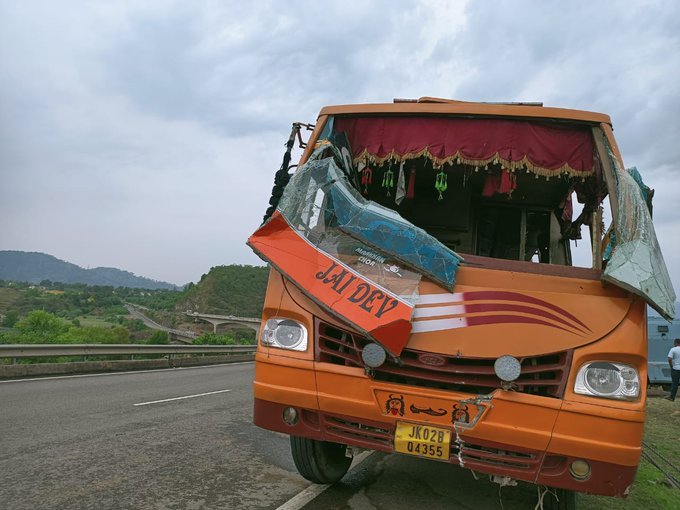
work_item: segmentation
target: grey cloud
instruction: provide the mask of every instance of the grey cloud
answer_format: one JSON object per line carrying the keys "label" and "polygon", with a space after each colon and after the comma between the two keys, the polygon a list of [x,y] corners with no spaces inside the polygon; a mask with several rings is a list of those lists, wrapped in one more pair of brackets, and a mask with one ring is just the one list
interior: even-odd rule
{"label": "grey cloud", "polygon": [[[370,69],[359,69],[353,57],[356,50],[367,44],[381,45],[394,35],[390,31],[388,14],[379,6],[361,9],[357,16],[339,4],[330,5],[311,3],[302,8],[291,7],[282,22],[281,4],[256,4],[228,3],[211,13],[184,6],[171,14],[159,15],[146,11],[131,18],[119,42],[103,51],[102,56],[107,62],[105,88],[129,98],[140,111],[170,120],[183,119],[197,120],[228,135],[261,131],[286,116],[299,115],[300,103],[313,114],[318,108],[321,98],[351,98],[361,95],[366,82],[361,77],[363,72],[370,73]],[[231,33],[245,30],[245,36]]]}

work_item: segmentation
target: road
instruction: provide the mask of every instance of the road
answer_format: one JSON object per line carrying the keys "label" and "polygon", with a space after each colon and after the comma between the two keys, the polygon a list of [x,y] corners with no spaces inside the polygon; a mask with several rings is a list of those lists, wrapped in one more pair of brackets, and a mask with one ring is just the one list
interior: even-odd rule
{"label": "road", "polygon": [[125,305],[125,307],[128,311],[131,317],[141,320],[144,324],[146,326],[153,329],[164,331],[170,331],[171,329],[157,323],[142,313],[139,309],[132,305]]}
{"label": "road", "polygon": [[[133,508],[164,509],[217,508],[274,508],[309,484],[296,474],[288,453],[288,442],[285,437],[259,430],[252,425],[252,392],[253,364],[245,364],[86,377],[71,377],[0,384],[0,506],[4,509],[105,509]],[[217,391],[226,389],[231,391],[193,398],[138,406],[134,404]]]}
{"label": "road", "polygon": [[447,464],[379,453],[371,454],[339,483],[322,492],[297,475],[289,454],[288,437],[258,429],[252,425],[252,393],[253,363],[227,365],[88,376],[75,376],[0,383],[0,508],[5,509],[275,509],[286,503],[289,510],[303,508],[288,501],[304,490],[316,496],[303,507],[307,510],[348,509],[354,510],[427,508],[500,509],[500,498],[506,510],[535,507],[536,489],[532,486],[502,488],[485,479],[474,481],[470,472]]}
{"label": "road", "polygon": [[191,343],[191,339],[196,338],[198,335],[191,331],[185,331],[172,329],[162,325],[154,321],[142,313],[141,309],[145,309],[139,305],[126,304],[125,307],[128,311],[130,316],[134,319],[137,319],[142,321],[144,325],[152,329],[173,333],[179,336],[179,341],[186,341],[186,343]]}

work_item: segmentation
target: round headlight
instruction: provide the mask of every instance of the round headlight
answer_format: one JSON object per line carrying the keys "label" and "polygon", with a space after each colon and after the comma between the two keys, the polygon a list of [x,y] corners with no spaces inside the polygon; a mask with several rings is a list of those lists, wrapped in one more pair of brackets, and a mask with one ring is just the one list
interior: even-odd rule
{"label": "round headlight", "polygon": [[521,372],[521,363],[514,357],[510,355],[503,355],[496,360],[494,364],[494,370],[498,378],[502,380],[502,381],[511,382],[517,379]]}
{"label": "round headlight", "polygon": [[362,360],[364,361],[365,365],[371,368],[376,368],[380,366],[385,363],[386,357],[386,353],[383,347],[382,347],[376,343],[368,343],[363,349],[361,353]]}
{"label": "round headlight", "polygon": [[266,321],[262,332],[261,341],[263,345],[300,351],[306,350],[307,346],[307,330],[303,325],[291,319],[279,318],[273,318]]}
{"label": "round headlight", "polygon": [[297,323],[291,320],[282,320],[277,326],[274,331],[274,336],[275,340],[280,346],[290,348],[294,347],[301,341],[303,334],[301,326]]}
{"label": "round headlight", "polygon": [[588,387],[595,392],[604,395],[613,394],[619,390],[622,380],[621,374],[619,370],[615,365],[608,363],[592,363],[585,372],[585,382]]}

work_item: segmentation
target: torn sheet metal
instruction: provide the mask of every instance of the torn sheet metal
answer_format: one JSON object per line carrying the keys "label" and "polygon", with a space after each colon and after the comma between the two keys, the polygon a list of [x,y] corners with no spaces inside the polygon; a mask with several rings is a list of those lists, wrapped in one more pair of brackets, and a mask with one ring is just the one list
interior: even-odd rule
{"label": "torn sheet metal", "polygon": [[648,304],[669,321],[675,317],[675,301],[676,297],[654,229],[650,212],[641,188],[631,173],[623,170],[606,141],[608,155],[615,170],[617,206],[615,225],[616,243],[603,274],[603,279],[622,287],[644,298]]}
{"label": "torn sheet metal", "polygon": [[418,296],[419,284],[423,273],[451,287],[460,258],[433,238],[388,209],[367,201],[352,188],[346,176],[331,157],[320,160],[312,159],[296,172],[283,194],[277,211],[270,220],[251,236],[248,243],[258,254],[289,278],[313,300],[383,345],[391,354],[398,356],[410,337],[412,313]]}

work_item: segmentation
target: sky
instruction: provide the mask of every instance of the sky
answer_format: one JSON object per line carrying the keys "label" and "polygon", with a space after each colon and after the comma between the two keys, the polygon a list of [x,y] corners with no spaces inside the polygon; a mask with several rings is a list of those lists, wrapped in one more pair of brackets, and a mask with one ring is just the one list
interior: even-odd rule
{"label": "sky", "polygon": [[333,104],[391,102],[393,98],[442,97],[473,101],[541,101],[547,105],[609,113],[626,166],[637,166],[649,186],[655,189],[654,216],[657,233],[676,292],[680,292],[680,87],[680,2],[668,1],[416,1],[168,1],[140,0],[115,2],[0,0],[0,250],[40,251],[85,267],[117,267],[145,277],[180,284],[197,281],[213,266],[227,264],[263,264],[244,243],[261,222],[292,121],[314,122],[321,107]]}

